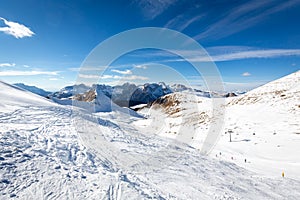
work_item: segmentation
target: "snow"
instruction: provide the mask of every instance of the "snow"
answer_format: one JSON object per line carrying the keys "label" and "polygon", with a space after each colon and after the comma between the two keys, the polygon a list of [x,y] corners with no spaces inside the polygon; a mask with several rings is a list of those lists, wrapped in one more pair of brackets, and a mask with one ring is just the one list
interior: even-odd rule
{"label": "snow", "polygon": [[[155,126],[151,118],[145,119],[131,115],[119,108],[104,112],[93,113],[87,110],[67,105],[59,105],[37,96],[4,83],[0,83],[0,97],[1,101],[0,122],[0,199],[148,199],[299,199],[300,195],[299,189],[300,181],[293,178],[287,170],[287,177],[267,177],[263,174],[252,172],[239,166],[239,163],[229,162],[225,159],[213,158],[201,154],[199,150],[179,141],[162,136],[167,134],[162,131],[160,136],[155,129],[161,130],[161,126]],[[184,119],[186,124],[194,124],[193,119],[199,115],[188,112],[188,106],[192,107],[192,99],[186,99],[182,109],[178,114],[171,109],[166,115],[159,115],[160,109],[149,109],[158,114],[154,116],[164,124],[164,120],[179,124],[178,117],[182,113],[190,119]],[[208,106],[211,102],[208,98],[198,97],[197,102],[204,113],[202,117],[203,122],[197,129],[205,128],[202,124],[208,123],[212,120],[209,116],[210,110]],[[229,146],[228,153],[235,148],[242,152],[242,142],[235,142],[241,146]],[[224,147],[226,136],[221,137],[216,149]],[[286,145],[293,141],[289,134],[282,136],[277,128],[278,136],[283,138],[288,135]],[[234,106],[230,109],[238,111],[240,105]],[[291,155],[287,160],[296,158]],[[224,150],[224,158],[228,155]],[[290,113],[298,114],[296,110]],[[264,158],[260,157],[262,165]],[[296,147],[295,152],[300,148]],[[260,135],[257,140],[264,135]]]}
{"label": "snow", "polygon": [[[216,146],[210,156],[218,160],[222,160],[234,163],[242,167],[266,177],[279,177],[283,171],[287,177],[300,180],[300,149],[299,145],[300,139],[300,103],[300,71],[274,81],[238,97],[232,97],[226,99],[224,126],[221,134]],[[180,103],[168,108],[153,106],[149,109],[145,109],[139,112],[149,118],[142,120],[136,121],[135,125],[139,127],[145,127],[158,135],[182,141],[183,136],[191,138],[185,142],[197,149],[201,149],[205,139],[213,122],[215,116],[212,116],[212,103],[210,98],[195,97],[191,94],[181,92],[172,94],[164,97],[173,98]],[[232,131],[232,142],[229,142],[229,131]],[[172,113],[175,109],[179,112]]]}
{"label": "snow", "polygon": [[23,89],[31,92],[38,95],[43,96],[41,97],[46,97],[50,94],[52,93],[47,91],[46,91],[40,88],[33,86],[26,85],[22,83],[16,83],[13,85]]}
{"label": "snow", "polygon": [[29,107],[34,105],[47,106],[52,106],[55,104],[37,95],[35,95],[28,91],[26,91],[22,89],[15,86],[12,86],[0,81],[0,89],[1,87],[0,94],[0,109],[2,112],[9,111],[13,111],[21,107]]}

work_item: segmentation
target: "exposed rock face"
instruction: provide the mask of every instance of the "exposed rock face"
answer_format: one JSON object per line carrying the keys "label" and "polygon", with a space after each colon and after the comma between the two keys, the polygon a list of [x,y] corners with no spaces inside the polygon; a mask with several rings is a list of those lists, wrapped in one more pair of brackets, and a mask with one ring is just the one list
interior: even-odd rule
{"label": "exposed rock face", "polygon": [[82,84],[80,85],[68,86],[59,91],[54,93],[50,95],[50,99],[52,97],[60,99],[74,99],[80,101],[85,101],[90,102],[97,98],[97,93],[102,93],[106,96],[110,98],[114,103],[122,107],[129,107],[141,104],[146,104],[151,102],[164,95],[172,93],[171,89],[163,83],[155,83],[149,84],[149,83],[139,86],[129,83],[124,83],[123,85],[117,86],[111,87],[113,86],[102,85],[96,84],[91,87]]}
{"label": "exposed rock face", "polygon": [[228,92],[225,96],[226,98],[229,97],[233,97],[237,96],[235,93],[231,92],[229,94]]}
{"label": "exposed rock face", "polygon": [[77,94],[72,98],[75,100],[89,102],[91,102],[95,100],[96,96],[95,90],[92,89],[88,91],[83,94]]}

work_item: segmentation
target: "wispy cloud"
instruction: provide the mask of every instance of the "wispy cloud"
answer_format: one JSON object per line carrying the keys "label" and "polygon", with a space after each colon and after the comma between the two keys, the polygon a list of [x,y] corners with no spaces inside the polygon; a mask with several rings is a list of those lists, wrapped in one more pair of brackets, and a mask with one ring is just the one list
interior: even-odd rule
{"label": "wispy cloud", "polygon": [[103,71],[107,68],[108,68],[107,66],[103,66],[95,67],[90,66],[88,67],[72,67],[67,69],[70,71],[78,72],[81,71]]}
{"label": "wispy cloud", "polygon": [[239,52],[225,54],[217,55],[213,55],[212,58],[213,61],[224,61],[237,60],[255,58],[273,58],[277,57],[294,56],[300,56],[300,49],[270,49],[266,50],[251,50]]}
{"label": "wispy cloud", "polygon": [[[167,52],[149,52],[148,56],[153,56],[152,53],[159,58],[164,62],[186,61],[185,59],[196,62],[207,62],[212,61],[216,62],[227,61],[239,60],[257,58],[273,58],[291,56],[300,56],[300,49],[259,49],[251,47],[246,47],[240,46],[236,47],[232,46],[226,47],[223,46],[219,47],[212,47],[207,49],[210,56],[203,52],[193,51],[194,50],[188,51],[175,51],[184,58],[175,58]],[[146,54],[141,55],[145,56]]]}
{"label": "wispy cloud", "polygon": [[81,70],[80,69],[79,67],[71,67],[73,68],[68,68],[69,71],[77,72]]}
{"label": "wispy cloud", "polygon": [[0,16],[0,20],[2,20],[6,26],[4,27],[0,27],[0,32],[3,32],[9,35],[11,35],[15,37],[15,38],[32,37],[35,33],[30,30],[31,29],[22,24],[20,24],[16,22],[9,21],[1,17]]}
{"label": "wispy cloud", "polygon": [[17,64],[14,63],[0,63],[0,67],[13,67]]}
{"label": "wispy cloud", "polygon": [[147,20],[151,20],[155,18],[161,14],[166,10],[173,4],[177,2],[177,0],[133,0],[133,3],[136,3],[141,9],[143,13],[143,14]]}
{"label": "wispy cloud", "polygon": [[205,31],[204,31],[193,37],[197,40],[205,38],[210,38],[219,39],[228,36],[246,29],[259,23],[272,14],[286,9],[296,4],[300,3],[300,1],[296,0],[276,1],[276,2],[269,0],[263,0],[265,1],[258,0],[250,1],[246,3],[237,6],[228,11],[228,13],[224,16],[222,16],[213,23],[208,26]]}
{"label": "wispy cloud", "polygon": [[147,77],[134,75],[128,76],[120,76],[114,75],[116,76],[110,75],[104,75],[100,77],[103,79],[111,79],[126,80],[148,80],[149,78]]}
{"label": "wispy cloud", "polygon": [[195,22],[199,20],[204,16],[202,15],[198,15],[193,17],[187,16],[183,14],[181,14],[170,20],[167,23],[164,27],[166,28],[170,28],[175,29],[179,31],[183,31],[184,30],[188,27]]}
{"label": "wispy cloud", "polygon": [[248,72],[244,72],[242,75],[242,76],[247,77],[247,76],[251,76],[252,75]]}
{"label": "wispy cloud", "polygon": [[57,75],[60,73],[57,71],[0,71],[0,76],[26,76],[43,75]]}
{"label": "wispy cloud", "polygon": [[133,76],[129,76],[121,77],[121,79],[126,80],[132,80],[130,81],[137,80],[147,80],[150,78],[143,76],[131,75]]}
{"label": "wispy cloud", "polygon": [[110,71],[121,74],[126,75],[132,74],[132,71],[127,69],[127,70],[122,71],[122,70],[113,69]]}
{"label": "wispy cloud", "polygon": [[101,75],[103,76],[88,74],[80,74],[78,75],[80,78],[89,79],[109,79],[122,80],[126,80],[124,81],[129,80],[131,81],[136,80],[148,80],[149,78],[147,77],[134,75],[126,76],[110,75]]}
{"label": "wispy cloud", "polygon": [[147,69],[147,66],[145,65],[134,65],[133,64],[134,68],[143,69]]}
{"label": "wispy cloud", "polygon": [[79,74],[78,76],[79,78],[90,79],[99,79],[99,75],[87,74]]}
{"label": "wispy cloud", "polygon": [[50,81],[56,81],[60,79],[57,78],[49,78]]}

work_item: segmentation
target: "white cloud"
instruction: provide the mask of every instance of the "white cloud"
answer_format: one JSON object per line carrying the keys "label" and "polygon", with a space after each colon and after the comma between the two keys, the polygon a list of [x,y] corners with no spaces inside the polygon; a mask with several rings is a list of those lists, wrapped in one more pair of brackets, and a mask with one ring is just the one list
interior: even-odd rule
{"label": "white cloud", "polygon": [[23,67],[27,68],[31,68],[30,67],[29,65],[23,65]]}
{"label": "white cloud", "polygon": [[148,80],[149,78],[147,77],[134,75],[128,76],[114,76],[108,75],[104,75],[100,77],[103,79],[112,79],[127,80]]}
{"label": "white cloud", "polygon": [[166,10],[173,4],[176,3],[177,0],[134,0],[134,2],[138,4],[142,10],[144,15],[147,18],[145,19],[151,20],[155,18],[161,14]]}
{"label": "white cloud", "polygon": [[80,71],[80,68],[78,67],[71,67],[73,68],[68,68],[69,71],[73,71],[76,72]]}
{"label": "white cloud", "polygon": [[1,17],[0,16],[0,20],[1,20],[8,26],[2,27],[0,27],[0,32],[3,32],[9,35],[11,35],[15,37],[15,38],[32,37],[35,33],[30,30],[31,29],[23,25],[16,22],[8,21],[5,19]]}
{"label": "white cloud", "polygon": [[300,3],[300,1],[296,1],[290,0],[278,2],[270,1],[264,1],[259,0],[255,1],[249,1],[246,3],[241,4],[233,8],[227,12],[225,16],[220,15],[220,18],[213,23],[207,26],[205,30],[194,37],[195,40],[206,38],[211,38],[218,39],[223,38],[246,29],[259,23],[269,17],[273,14],[294,6]]}
{"label": "white cloud", "polygon": [[73,72],[84,71],[103,71],[107,68],[109,67],[105,66],[93,67],[92,66],[90,67],[72,67],[67,69],[70,71],[75,71]]}
{"label": "white cloud", "polygon": [[58,75],[59,72],[55,71],[0,71],[0,76],[26,76],[43,75]]}
{"label": "white cloud", "polygon": [[148,77],[133,75],[127,76],[111,75],[101,75],[103,76],[88,74],[81,74],[77,75],[81,78],[88,79],[107,79],[124,80],[146,80],[150,79]]}
{"label": "white cloud", "polygon": [[145,65],[134,65],[133,64],[134,68],[143,69],[147,69],[147,66]]}
{"label": "white cloud", "polygon": [[126,80],[147,80],[150,78],[142,76],[132,75],[133,76],[129,76],[121,77],[121,79]]}
{"label": "white cloud", "polygon": [[199,20],[204,16],[202,15],[197,15],[193,17],[187,16],[186,16],[183,14],[182,14],[168,21],[166,25],[163,27],[168,28],[170,28],[175,29],[179,31],[183,31],[184,30],[188,27],[195,22]]}
{"label": "white cloud", "polygon": [[13,67],[17,64],[14,63],[0,63],[0,67]]}
{"label": "white cloud", "polygon": [[79,74],[78,76],[79,78],[90,79],[99,79],[100,76],[99,75],[85,74]]}
{"label": "white cloud", "polygon": [[127,70],[122,71],[122,70],[113,69],[110,71],[121,74],[126,75],[132,74],[132,71],[127,69]]}
{"label": "white cloud", "polygon": [[54,78],[49,78],[50,81],[56,81],[60,79]]}
{"label": "white cloud", "polygon": [[241,75],[246,77],[248,76],[252,76],[251,75],[249,72],[245,72]]}
{"label": "white cloud", "polygon": [[111,75],[103,75],[102,74],[101,79],[113,79],[115,77]]}
{"label": "white cloud", "polygon": [[271,49],[269,50],[252,50],[239,52],[226,54],[214,56],[212,56],[214,61],[218,61],[237,60],[241,59],[258,58],[270,58],[288,56],[300,56],[300,49]]}
{"label": "white cloud", "polygon": [[[186,61],[185,59],[189,59],[189,61],[198,62],[208,62],[212,61],[217,62],[226,61],[241,60],[245,59],[262,58],[274,58],[278,57],[295,56],[300,56],[300,49],[268,49],[264,50],[258,49],[252,49],[248,50],[240,50],[236,52],[231,52],[227,53],[227,52],[220,53],[207,55],[202,52],[192,51],[178,51],[178,54],[183,56],[184,59],[179,58],[180,59],[174,59],[164,60],[169,62],[172,61]],[[166,53],[165,57],[170,57]],[[165,56],[162,53],[161,56]],[[225,47],[220,47],[223,48]]]}

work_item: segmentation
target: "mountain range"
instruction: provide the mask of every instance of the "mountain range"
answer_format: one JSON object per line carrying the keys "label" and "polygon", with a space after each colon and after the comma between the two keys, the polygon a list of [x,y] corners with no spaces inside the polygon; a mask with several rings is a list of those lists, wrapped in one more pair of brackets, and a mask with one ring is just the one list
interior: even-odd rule
{"label": "mountain range", "polygon": [[87,86],[83,84],[67,86],[56,92],[49,92],[34,86],[29,86],[22,83],[18,83],[14,85],[39,95],[45,97],[52,99],[57,102],[65,104],[71,100],[84,101],[91,102],[96,100],[97,94],[101,93],[108,97],[116,104],[122,107],[132,107],[141,104],[148,104],[165,95],[176,92],[187,92],[196,94],[197,96],[210,97],[229,97],[236,96],[236,94],[232,92],[228,93],[209,92],[191,88],[181,84],[166,85],[165,83],[161,82],[157,83],[146,83],[142,85],[136,85],[132,83],[125,83],[122,85],[112,86],[101,84],[95,84],[91,86]]}

